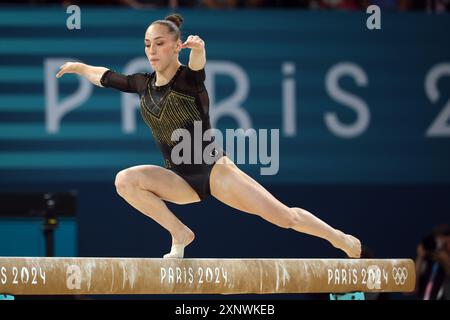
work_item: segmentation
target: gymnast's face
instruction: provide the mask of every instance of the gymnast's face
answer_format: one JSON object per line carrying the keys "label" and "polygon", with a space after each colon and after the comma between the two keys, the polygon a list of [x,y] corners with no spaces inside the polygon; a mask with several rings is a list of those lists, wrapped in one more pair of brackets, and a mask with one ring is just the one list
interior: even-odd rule
{"label": "gymnast's face", "polygon": [[144,40],[145,44],[145,53],[154,71],[163,72],[170,64],[178,62],[178,56],[181,49],[181,41],[176,38],[174,34],[170,33],[167,26],[160,24],[153,24],[147,29]]}

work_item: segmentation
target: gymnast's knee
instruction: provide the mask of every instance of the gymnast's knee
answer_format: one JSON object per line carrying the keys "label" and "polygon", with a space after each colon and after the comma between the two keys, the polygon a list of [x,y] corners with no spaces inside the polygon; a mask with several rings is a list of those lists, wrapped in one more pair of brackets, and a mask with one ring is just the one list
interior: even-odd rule
{"label": "gymnast's knee", "polygon": [[119,172],[118,172],[115,178],[115,183],[116,191],[121,197],[125,197],[130,194],[130,193],[135,186],[136,188],[136,180],[129,170],[126,169]]}
{"label": "gymnast's knee", "polygon": [[281,218],[279,222],[279,226],[283,228],[290,229],[300,224],[301,224],[301,218],[297,211],[295,209],[297,208],[287,208],[285,214]]}

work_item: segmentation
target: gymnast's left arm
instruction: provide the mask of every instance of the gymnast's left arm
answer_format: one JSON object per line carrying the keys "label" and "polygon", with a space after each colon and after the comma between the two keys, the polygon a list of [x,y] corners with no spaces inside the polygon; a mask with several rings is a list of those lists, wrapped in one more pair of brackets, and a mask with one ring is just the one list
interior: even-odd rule
{"label": "gymnast's left arm", "polygon": [[191,70],[196,71],[201,70],[205,67],[206,63],[206,59],[205,44],[203,40],[199,37],[195,35],[190,35],[187,39],[181,46],[183,48],[190,48],[191,50],[189,59],[189,63],[188,65]]}

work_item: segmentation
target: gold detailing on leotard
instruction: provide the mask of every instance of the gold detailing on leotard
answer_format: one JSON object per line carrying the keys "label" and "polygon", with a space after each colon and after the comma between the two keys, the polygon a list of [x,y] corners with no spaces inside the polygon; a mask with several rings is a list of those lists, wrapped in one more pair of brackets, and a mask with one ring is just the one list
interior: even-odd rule
{"label": "gold detailing on leotard", "polygon": [[[157,108],[150,109],[144,96],[141,97],[141,106],[140,110],[143,118],[150,127],[155,138],[159,143],[171,146],[177,145],[178,141],[171,141],[172,132],[177,131],[181,128],[186,128],[189,123],[193,125],[194,121],[201,121],[201,117],[199,112],[195,103],[195,98],[175,91],[171,91],[158,103]],[[158,111],[155,113],[149,110]]]}

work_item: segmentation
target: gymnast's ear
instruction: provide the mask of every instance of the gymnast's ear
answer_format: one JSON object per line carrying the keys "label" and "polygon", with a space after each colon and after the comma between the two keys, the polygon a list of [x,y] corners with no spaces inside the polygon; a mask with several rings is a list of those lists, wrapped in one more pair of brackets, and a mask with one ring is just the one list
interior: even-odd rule
{"label": "gymnast's ear", "polygon": [[182,43],[181,39],[178,39],[176,42],[176,53],[178,54],[182,49]]}

